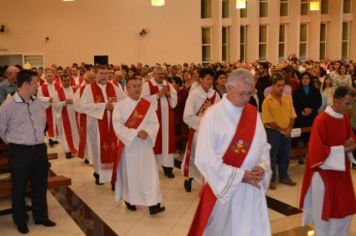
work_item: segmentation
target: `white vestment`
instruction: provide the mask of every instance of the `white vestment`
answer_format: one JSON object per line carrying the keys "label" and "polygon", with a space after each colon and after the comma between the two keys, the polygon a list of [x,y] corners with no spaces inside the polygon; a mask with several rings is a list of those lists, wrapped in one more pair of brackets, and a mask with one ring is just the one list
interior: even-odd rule
{"label": "white vestment", "polygon": [[[304,199],[303,210],[303,214],[302,225],[304,226],[308,224],[314,224],[316,233],[317,236],[347,236],[352,219],[352,216],[347,216],[341,219],[337,219],[333,218],[328,221],[322,220],[323,204],[324,195],[325,189],[324,183],[319,173],[315,171],[312,177],[311,183],[309,188],[306,194]],[[326,169],[338,171],[345,171],[345,168],[351,168],[349,167],[345,167],[345,150],[343,146],[332,146],[331,150],[329,155],[325,161],[320,167],[322,169]],[[324,112],[328,113],[331,116],[337,119],[344,119],[343,115],[335,112],[329,105]],[[351,162],[355,162],[351,152],[349,154],[349,158]]]}
{"label": "white vestment", "polygon": [[[133,205],[138,205],[151,206],[162,202],[162,196],[160,190],[159,176],[153,148],[159,128],[158,120],[155,112],[152,106],[150,107],[141,123],[137,129],[129,128],[125,125],[129,117],[135,108],[139,101],[127,97],[116,105],[113,114],[113,123],[115,132],[118,138],[124,145],[118,170],[117,171],[117,178],[115,186],[115,195],[116,201],[124,200]],[[149,134],[145,141],[137,136],[139,130],[144,130]]]}
{"label": "white vestment", "polygon": [[[62,111],[63,107],[67,107],[68,116],[70,124],[70,128],[72,136],[73,144],[75,149],[78,149],[79,139],[78,127],[76,117],[76,112],[74,107],[73,104],[68,104],[67,105],[65,101],[60,101],[60,99],[57,93],[56,94],[54,98],[54,105],[56,112],[56,117],[58,126],[59,134],[62,144],[66,153],[71,151],[69,147],[67,139],[65,134],[63,120],[62,115]],[[68,88],[63,88],[66,100],[67,99],[73,99],[74,102],[74,96],[73,89],[74,88],[70,87]]]}
{"label": "white vestment", "polygon": [[[157,110],[158,106],[158,100],[160,101],[161,107],[161,121],[160,125],[162,128],[162,154],[156,155],[158,165],[166,167],[174,167],[174,153],[169,153],[169,105],[171,108],[175,108],[177,104],[177,93],[174,87],[169,83],[164,80],[162,84],[158,84],[153,78],[149,80],[154,86],[158,86],[159,91],[165,86],[169,85],[170,92],[171,96],[167,100],[167,96],[163,96],[158,99],[158,94],[150,95],[150,88],[148,82],[144,83],[141,95],[143,97],[150,101],[155,111]],[[174,124],[173,127],[174,129]],[[175,137],[170,137],[173,138]]]}
{"label": "white vestment", "polygon": [[[94,119],[90,119],[90,117],[86,115],[86,122],[87,124],[85,128],[86,132],[87,132],[86,137],[84,155],[84,159],[87,159],[91,165],[92,163],[93,165],[93,154],[92,149],[91,151],[92,146],[90,142],[90,138],[87,131],[91,126],[90,122]],[[85,114],[85,113],[82,106],[80,106],[81,102],[80,101],[81,98],[80,93],[81,88],[86,86],[86,85],[84,80],[84,84],[79,88],[77,90],[75,93],[74,98],[74,104],[73,104],[75,109],[78,114],[78,123],[79,127],[78,127],[80,130],[80,125],[81,127],[79,116],[80,118],[80,114]],[[80,140],[80,135],[79,137],[79,142]],[[78,148],[79,150],[79,145]]]}
{"label": "white vestment", "polygon": [[[233,105],[224,95],[221,101],[210,108],[203,117],[200,123],[195,158],[195,163],[202,174],[205,180],[210,186],[217,199],[204,232],[205,236],[233,236],[238,235],[249,236],[258,236],[271,235],[270,225],[265,195],[265,192],[268,188],[271,175],[269,156],[270,145],[267,142],[265,130],[259,115],[257,115],[256,128],[254,136],[248,153],[240,168],[233,167],[224,163],[222,158],[231,142],[234,135],[242,113],[242,109]],[[243,182],[244,170],[250,170],[256,166],[260,166],[266,170],[263,179],[259,183],[260,189]]]}
{"label": "white vestment", "polygon": [[[103,94],[105,103],[95,103],[91,86],[86,86],[80,100],[80,110],[86,113],[88,117],[89,122],[88,123],[87,136],[89,136],[90,142],[92,146],[92,154],[95,174],[96,172],[99,176],[100,183],[109,182],[111,179],[112,173],[112,169],[104,170],[100,168],[101,164],[101,160],[100,143],[100,135],[98,121],[104,118],[104,112],[108,112],[107,113],[108,122],[110,119],[111,111],[106,111],[105,108],[108,99],[106,91],[106,84],[102,85],[98,84]],[[115,91],[117,100],[118,101],[122,100],[124,97],[123,91],[118,88],[120,87],[114,86]],[[110,130],[110,124],[109,127]]]}
{"label": "white vestment", "polygon": [[[39,87],[38,90],[37,96],[40,100],[44,102],[46,110],[47,109],[49,108],[52,109],[52,119],[53,123],[54,137],[48,137],[53,140],[57,140],[58,136],[57,128],[58,126],[58,121],[56,118],[56,110],[54,106],[53,107],[53,102],[49,102],[49,97],[45,97],[42,90],[42,87]],[[45,82],[48,88],[49,96],[53,98],[55,97],[57,93],[55,87],[54,82],[51,84],[47,84],[49,83]],[[49,122],[48,120],[47,122]]]}
{"label": "white vestment", "polygon": [[[191,128],[195,130],[191,150],[189,168],[189,174],[188,178],[193,178],[201,184],[203,183],[203,178],[201,174],[194,164],[195,158],[196,140],[197,142],[198,129],[201,118],[203,114],[199,115],[197,114],[199,110],[205,102],[207,98],[211,98],[215,95],[214,103],[220,102],[220,97],[215,90],[211,89],[206,93],[203,88],[200,86],[196,89],[191,93],[190,93],[186,101],[183,117],[184,122]],[[184,158],[182,164],[181,170],[184,175],[184,168],[186,160],[186,156],[187,150],[185,150]]]}

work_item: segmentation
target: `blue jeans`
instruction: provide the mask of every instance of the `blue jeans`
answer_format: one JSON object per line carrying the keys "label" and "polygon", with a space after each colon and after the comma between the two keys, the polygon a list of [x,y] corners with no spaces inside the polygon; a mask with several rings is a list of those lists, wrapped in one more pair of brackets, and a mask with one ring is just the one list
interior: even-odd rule
{"label": "blue jeans", "polygon": [[275,183],[276,177],[276,165],[278,162],[278,172],[279,180],[283,180],[289,178],[288,171],[289,163],[291,148],[291,138],[286,137],[278,131],[274,129],[268,128],[266,128],[267,138],[268,144],[269,142],[271,146],[270,155],[270,162],[273,173],[271,181]]}

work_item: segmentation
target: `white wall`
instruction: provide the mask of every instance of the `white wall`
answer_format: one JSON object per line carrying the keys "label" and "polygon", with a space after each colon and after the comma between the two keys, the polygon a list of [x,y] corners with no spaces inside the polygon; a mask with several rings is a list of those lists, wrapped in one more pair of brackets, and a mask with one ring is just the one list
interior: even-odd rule
{"label": "white wall", "polygon": [[[45,64],[69,65],[74,62],[83,62],[93,63],[93,55],[109,55],[109,63],[117,64],[122,63],[133,63],[140,62],[150,64],[157,62],[179,63],[186,62],[201,62],[201,36],[200,13],[200,0],[166,0],[166,7],[152,7],[149,0],[76,0],[70,3],[66,3],[59,0],[1,0],[0,7],[1,11],[0,18],[0,24],[5,24],[6,32],[0,34],[0,48],[6,48],[8,54],[43,54],[45,58]],[[149,28],[149,34],[145,37],[139,37],[139,31],[144,28]],[[48,42],[44,41],[46,37],[50,38]]]}

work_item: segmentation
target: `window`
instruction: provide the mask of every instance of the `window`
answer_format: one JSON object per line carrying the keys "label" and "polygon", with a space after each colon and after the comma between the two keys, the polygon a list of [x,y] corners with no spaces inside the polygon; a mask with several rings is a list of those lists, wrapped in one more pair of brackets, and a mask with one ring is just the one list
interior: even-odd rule
{"label": "window", "polygon": [[329,0],[321,0],[321,14],[328,14],[328,12]]}
{"label": "window", "polygon": [[288,16],[288,0],[281,0],[280,3],[280,16]]}
{"label": "window", "polygon": [[286,36],[286,26],[285,24],[281,24],[280,26],[279,33],[279,60],[284,60],[285,58]]}
{"label": "window", "polygon": [[206,27],[202,28],[202,61],[203,63],[207,63],[211,62],[212,46],[212,28],[204,28]]}
{"label": "window", "polygon": [[309,0],[301,0],[301,15],[308,15],[309,13]]}
{"label": "window", "polygon": [[211,18],[212,16],[212,0],[201,0],[201,18]]}
{"label": "window", "polygon": [[306,24],[301,24],[300,27],[300,32],[299,49],[299,56],[301,60],[305,60],[307,57],[307,47],[308,41],[307,43],[308,37],[308,25]]}
{"label": "window", "polygon": [[247,60],[247,26],[240,26],[240,59],[242,62],[246,62]]}
{"label": "window", "polygon": [[44,59],[43,55],[24,55],[24,64],[28,63],[29,65],[30,63],[31,67],[43,67],[44,65]]}
{"label": "window", "polygon": [[349,44],[350,26],[350,22],[343,22],[342,29],[342,53],[341,57],[343,60],[347,60],[349,55],[348,56],[349,50]]}
{"label": "window", "polygon": [[230,62],[230,28],[229,26],[225,26],[223,27],[222,28],[222,60],[226,62]]}
{"label": "window", "polygon": [[326,40],[327,28],[327,24],[325,23],[321,23],[320,30],[320,56],[319,54],[320,60],[324,60],[326,57]]}
{"label": "window", "polygon": [[266,61],[267,59],[267,26],[265,25],[261,25],[259,28],[259,60],[262,61]]}
{"label": "window", "polygon": [[230,11],[229,0],[222,0],[222,18],[229,18],[230,16]]}
{"label": "window", "polygon": [[260,0],[260,14],[259,12],[260,17],[268,17],[268,0]]}
{"label": "window", "polygon": [[351,9],[351,0],[344,0],[343,3],[343,13],[345,14],[349,14]]}
{"label": "window", "polygon": [[247,18],[247,11],[248,5],[248,1],[246,1],[246,8],[242,9],[240,9],[240,18]]}

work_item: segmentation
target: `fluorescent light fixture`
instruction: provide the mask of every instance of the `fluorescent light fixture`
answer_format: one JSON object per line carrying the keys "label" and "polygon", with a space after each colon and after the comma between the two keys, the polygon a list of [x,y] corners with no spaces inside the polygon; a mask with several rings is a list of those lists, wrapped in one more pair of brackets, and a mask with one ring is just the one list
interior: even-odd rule
{"label": "fluorescent light fixture", "polygon": [[236,0],[236,8],[239,9],[245,9],[246,7],[246,0]]}
{"label": "fluorescent light fixture", "polygon": [[151,0],[151,5],[154,6],[164,6],[165,4],[165,0]]}

